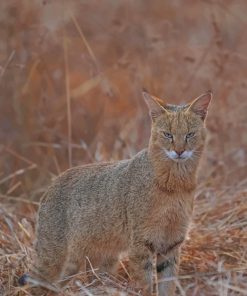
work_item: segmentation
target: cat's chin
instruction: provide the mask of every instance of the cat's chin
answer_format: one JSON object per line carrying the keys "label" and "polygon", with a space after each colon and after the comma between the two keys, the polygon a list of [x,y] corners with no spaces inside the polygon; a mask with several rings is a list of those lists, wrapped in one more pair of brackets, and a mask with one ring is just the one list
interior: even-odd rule
{"label": "cat's chin", "polygon": [[178,163],[184,163],[192,159],[191,158],[191,157],[187,158],[170,158],[171,161]]}

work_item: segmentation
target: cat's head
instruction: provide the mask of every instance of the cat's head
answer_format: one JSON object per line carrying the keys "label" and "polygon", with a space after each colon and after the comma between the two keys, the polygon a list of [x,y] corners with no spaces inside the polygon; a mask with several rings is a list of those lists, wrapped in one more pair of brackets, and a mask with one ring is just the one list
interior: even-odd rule
{"label": "cat's head", "polygon": [[190,103],[181,106],[166,104],[161,100],[149,94],[145,91],[143,91],[144,98],[148,106],[150,115],[152,120],[152,127],[150,145],[156,152],[160,153],[161,158],[177,162],[184,162],[190,159],[195,159],[199,157],[201,153],[205,140],[205,124],[204,124],[207,113],[208,107],[212,97],[212,93],[210,92],[203,94]]}

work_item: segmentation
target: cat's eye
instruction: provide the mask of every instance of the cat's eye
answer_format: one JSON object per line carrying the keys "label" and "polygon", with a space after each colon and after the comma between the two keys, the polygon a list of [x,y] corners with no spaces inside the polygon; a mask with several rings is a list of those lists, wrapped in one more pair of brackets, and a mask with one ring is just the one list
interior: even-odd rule
{"label": "cat's eye", "polygon": [[186,135],[186,139],[187,139],[191,138],[195,136],[195,132],[191,132]]}
{"label": "cat's eye", "polygon": [[172,139],[173,137],[173,135],[171,133],[165,132],[164,133],[165,138]]}

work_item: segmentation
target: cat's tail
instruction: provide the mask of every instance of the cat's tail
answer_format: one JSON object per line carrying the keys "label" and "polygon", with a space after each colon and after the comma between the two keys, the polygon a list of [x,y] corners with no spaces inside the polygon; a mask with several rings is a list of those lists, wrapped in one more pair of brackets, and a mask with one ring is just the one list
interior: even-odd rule
{"label": "cat's tail", "polygon": [[26,286],[24,285],[28,284],[30,278],[29,274],[26,274],[26,273],[22,275],[18,280],[18,284],[21,286]]}
{"label": "cat's tail", "polygon": [[35,278],[30,276],[30,275],[25,273],[18,279],[18,283],[20,286],[24,286],[28,284],[30,284],[34,287],[38,287],[45,288],[49,290],[53,291],[57,293],[60,291],[57,286],[54,286],[47,282],[42,280],[35,279]]}

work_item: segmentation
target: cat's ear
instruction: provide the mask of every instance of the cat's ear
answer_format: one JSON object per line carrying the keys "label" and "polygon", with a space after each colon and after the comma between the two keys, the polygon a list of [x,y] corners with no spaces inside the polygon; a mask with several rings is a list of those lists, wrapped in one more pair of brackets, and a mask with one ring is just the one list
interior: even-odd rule
{"label": "cat's ear", "polygon": [[154,96],[149,94],[146,90],[143,90],[143,96],[146,103],[149,109],[149,113],[152,120],[153,121],[162,114],[166,113],[167,112],[165,108],[162,106],[164,103],[162,100]]}
{"label": "cat's ear", "polygon": [[208,93],[203,94],[198,97],[190,104],[189,103],[188,111],[191,111],[200,116],[203,121],[205,120],[207,114],[208,108],[209,105],[212,98],[212,92],[210,91],[206,92]]}

